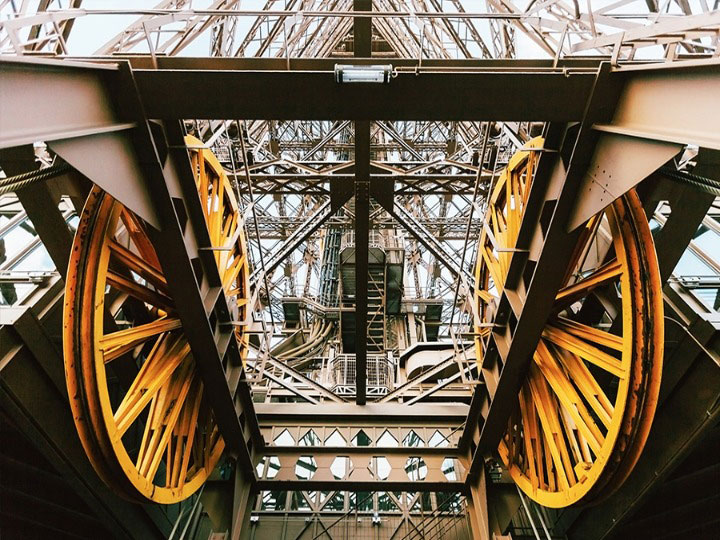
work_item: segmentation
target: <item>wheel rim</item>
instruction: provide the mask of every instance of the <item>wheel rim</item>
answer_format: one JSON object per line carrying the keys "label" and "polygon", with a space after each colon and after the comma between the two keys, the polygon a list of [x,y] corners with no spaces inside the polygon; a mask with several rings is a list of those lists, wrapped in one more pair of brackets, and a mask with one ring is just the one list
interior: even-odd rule
{"label": "wheel rim", "polygon": [[[662,364],[663,331],[662,300],[657,261],[648,224],[636,193],[632,191],[589,220],[582,231],[553,310],[539,342],[498,451],[516,484],[531,498],[544,506],[557,507],[598,502],[616,490],[630,473],[644,446],[656,407]],[[530,149],[515,154],[490,195],[486,220],[491,234],[484,231],[480,240],[476,280],[476,303],[481,322],[492,323],[494,309],[503,285],[525,207],[535,167],[543,140],[537,137],[526,146]],[[482,359],[489,336],[489,325],[476,327],[478,357]]]}
{"label": "wheel rim", "polygon": [[[219,460],[225,446],[209,406],[166,281],[145,224],[137,216],[96,186],[91,192],[82,213],[74,241],[66,284],[64,312],[64,351],[66,380],[75,424],[86,453],[100,477],[122,497],[141,502],[174,503],[191,495],[203,484]],[[222,248],[214,251],[226,295],[236,302],[238,321],[246,318],[249,287],[249,276],[243,227],[229,179],[214,155],[193,137],[186,138],[212,246]],[[239,325],[235,332],[242,359],[246,357],[248,336]],[[121,380],[120,391],[108,385],[108,376],[114,374]],[[119,323],[124,327],[105,330]],[[109,375],[106,366],[115,368]]]}

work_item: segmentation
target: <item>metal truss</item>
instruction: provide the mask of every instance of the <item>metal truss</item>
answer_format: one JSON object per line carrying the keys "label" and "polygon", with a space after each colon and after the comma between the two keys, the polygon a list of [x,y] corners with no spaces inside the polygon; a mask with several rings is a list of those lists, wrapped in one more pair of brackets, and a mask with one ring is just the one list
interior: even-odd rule
{"label": "metal truss", "polygon": [[[439,416],[440,409],[424,406],[407,414],[391,407],[383,409],[374,408],[358,418],[354,413],[342,414],[352,405],[348,404],[309,409],[296,406],[294,410],[275,404],[259,405],[261,429],[267,443],[258,470],[261,489],[313,490],[376,490],[383,484],[388,491],[440,491],[461,492],[465,472],[457,451],[457,445],[462,429],[461,418],[462,410],[449,407],[442,410],[447,416]],[[384,416],[382,425],[375,421],[378,414]],[[402,414],[405,418],[393,417],[393,413]],[[375,418],[368,417],[374,412]]]}
{"label": "metal truss", "polygon": [[[350,0],[267,1],[258,11],[245,10],[238,0],[216,0],[204,9],[193,9],[190,0],[166,0],[147,10],[83,10],[78,2],[41,1],[36,11],[0,0],[0,51],[22,56],[72,57],[74,20],[133,14],[139,18],[99,48],[92,57],[120,61],[122,68],[52,66],[69,79],[85,72],[83,87],[104,104],[96,109],[81,108],[58,75],[57,97],[68,106],[62,115],[44,103],[42,93],[12,98],[33,104],[43,121],[8,116],[3,142],[6,148],[46,140],[53,154],[64,159],[152,223],[172,221],[161,237],[169,242],[163,260],[181,269],[171,278],[176,289],[193,282],[196,258],[212,282],[214,266],[207,254],[181,140],[181,125],[216,154],[231,180],[246,222],[253,289],[251,314],[238,324],[249,326],[251,353],[244,369],[208,361],[204,377],[218,393],[214,406],[249,478],[255,468],[258,516],[294,505],[314,516],[329,510],[347,513],[359,491],[382,491],[406,518],[427,493],[463,493],[484,474],[485,457],[496,445],[537,327],[528,319],[546,315],[554,270],[562,264],[568,223],[577,225],[596,206],[585,172],[593,155],[600,160],[616,155],[613,140],[641,149],[651,140],[667,146],[660,157],[686,143],[718,149],[717,135],[686,96],[680,106],[657,97],[638,64],[649,58],[674,64],[652,72],[664,84],[682,84],[690,96],[695,67],[683,60],[712,61],[718,54],[719,11],[708,2],[622,0],[595,10],[562,0],[540,2],[433,0],[373,0],[371,13]],[[531,217],[521,225],[527,249],[512,257],[512,273],[518,282],[528,266],[530,243],[536,280],[521,290],[526,308],[515,297],[503,298],[506,320],[513,311],[514,326],[496,329],[494,354],[476,362],[466,346],[472,324],[472,272],[487,196],[510,156],[542,131],[550,135],[535,182],[546,186],[554,174],[571,176],[558,193],[533,195]],[[349,232],[366,234],[386,265],[395,264],[398,308],[389,312],[389,287],[384,290],[381,325],[388,362],[402,377],[370,398],[362,413],[349,401],[358,394],[337,391],[328,375],[331,361],[345,353],[343,338],[374,317],[354,315],[360,292],[369,296],[366,258],[354,278],[362,284],[353,292],[343,282],[361,250],[342,252],[341,237]],[[370,45],[372,63],[394,63],[394,88],[428,89],[423,101],[395,95],[387,103],[369,99],[357,107],[386,107],[370,122],[360,114],[355,121],[334,116],[328,86],[316,85],[336,63],[368,62],[357,44]],[[206,283],[184,294],[182,317],[197,330],[192,347],[222,361],[227,344],[227,318],[218,288]],[[134,147],[121,162],[135,164],[119,190],[71,147],[105,136]],[[401,354],[426,341],[445,341],[449,350],[441,362],[410,376]],[[321,94],[307,118],[270,114],[282,97],[291,102],[303,87]],[[143,106],[153,116],[118,117],[116,97],[102,76],[133,88],[129,111]],[[689,248],[706,263],[718,262],[683,235],[680,241],[667,235],[660,258],[667,279],[675,245]],[[717,287],[717,280],[672,278],[668,298]],[[219,99],[199,104],[157,92],[173,86],[204,90]],[[269,95],[249,90],[226,109],[220,98],[253,78]],[[599,114],[601,89],[620,93],[619,115]],[[457,87],[460,95],[484,97],[480,108],[469,113],[463,104],[452,109]],[[512,61],[529,40],[548,61]],[[660,208],[654,219],[666,230],[685,230]],[[540,208],[555,203],[559,209],[541,231]],[[147,118],[177,119],[161,136]],[[630,93],[658,114],[650,119],[630,103]],[[138,148],[159,148],[150,165],[137,159]],[[171,197],[179,200],[192,226],[184,230]],[[372,17],[371,32],[361,37],[357,22]],[[681,138],[672,128],[680,119],[692,124]],[[296,81],[286,86],[268,83],[267,74]],[[202,46],[209,58],[182,58]],[[601,59],[609,59],[616,69],[598,72]],[[164,189],[147,196],[150,177]],[[53,274],[42,282],[22,277],[43,288],[58,278]],[[2,274],[0,287],[21,277]],[[698,213],[710,204],[705,197],[694,207]],[[613,197],[629,188],[612,184]],[[580,137],[567,123],[580,121]],[[336,409],[325,416],[317,412],[328,405]],[[456,87],[438,85],[441,75]],[[450,412],[446,402],[465,403]],[[599,59],[573,58],[593,52]],[[578,154],[566,155],[577,140]],[[234,82],[221,78],[232,69]],[[331,279],[322,267],[333,264]],[[43,63],[27,64],[40,73]],[[375,493],[373,509],[383,506]],[[591,518],[578,525],[591,529]]]}
{"label": "metal truss", "polygon": [[465,513],[466,501],[463,495],[455,493],[401,492],[341,492],[333,491],[291,492],[263,491],[258,499],[252,521],[258,535],[265,533],[266,527],[271,530],[279,524],[278,511],[284,510],[287,530],[290,534],[307,535],[311,538],[346,538],[352,535],[357,538],[378,533],[393,538],[410,539],[447,536],[461,538],[470,536],[469,526]]}
{"label": "metal truss", "polygon": [[[524,34],[537,48],[553,58],[580,52],[593,51],[628,59],[635,58],[638,49],[654,47],[653,56],[672,60],[678,55],[713,55],[717,49],[718,8],[709,2],[622,0],[592,10],[582,3],[557,0],[530,3],[507,0],[490,0],[472,5],[460,0],[404,0],[400,2],[373,0],[372,7],[374,23],[372,43],[373,56],[428,59],[485,58],[514,58],[517,50],[515,31]],[[5,0],[0,5],[0,13],[7,17],[0,40],[0,50],[22,54],[31,53],[70,54],[72,24],[76,18],[121,15],[137,15],[138,19],[99,48],[94,55],[138,53],[157,55],[176,55],[193,46],[201,35],[209,35],[207,55],[231,57],[344,57],[353,55],[353,2],[349,0],[293,0],[281,3],[269,0],[258,10],[242,9],[238,0],[216,0],[204,9],[193,9],[191,0],[163,0],[152,9],[138,10],[82,9],[80,0],[64,5],[54,0],[43,0],[31,11],[28,3]],[[483,35],[491,36],[490,45],[484,41]]]}
{"label": "metal truss", "polygon": [[[371,181],[394,183],[403,222],[379,208],[372,214],[373,228],[391,230],[409,227],[423,231],[424,245],[418,248],[415,240],[406,232],[405,252],[415,254],[407,257],[408,271],[416,284],[411,293],[412,298],[444,298],[445,305],[453,304],[452,290],[457,268],[446,276],[432,268],[458,258],[468,221],[471,194],[478,175],[482,186],[488,184],[526,135],[510,138],[500,125],[483,127],[473,122],[376,122],[371,127]],[[256,198],[253,206],[258,222],[262,243],[249,231],[257,262],[260,248],[265,251],[265,267],[274,297],[269,300],[275,320],[283,321],[282,297],[298,295],[296,277],[303,274],[305,306],[318,301],[316,258],[308,256],[308,246],[319,244],[328,227],[345,230],[353,227],[353,215],[349,209],[342,217],[330,211],[332,185],[353,182],[355,125],[350,122],[253,121],[248,123],[244,134],[259,159],[248,165]],[[239,194],[248,197],[243,176],[238,172],[242,158],[237,130],[230,122],[186,121],[190,131],[203,138],[219,157],[237,183]],[[483,131],[492,128],[494,132],[490,151],[481,170],[478,162],[478,141]],[[470,232],[479,232],[480,220],[478,212],[470,224]],[[261,268],[256,264],[252,281],[261,285]],[[529,126],[513,128],[526,134]],[[275,272],[281,266],[285,268],[284,276]],[[473,252],[472,243],[465,250]],[[315,310],[317,316],[324,310]]]}
{"label": "metal truss", "polygon": [[370,491],[380,489],[391,491],[403,491],[460,492],[464,490],[465,473],[460,464],[459,456],[456,452],[444,449],[428,449],[354,448],[350,447],[332,448],[317,447],[310,449],[299,447],[286,448],[268,447],[258,471],[258,488],[263,489],[305,491],[318,490],[341,490]]}

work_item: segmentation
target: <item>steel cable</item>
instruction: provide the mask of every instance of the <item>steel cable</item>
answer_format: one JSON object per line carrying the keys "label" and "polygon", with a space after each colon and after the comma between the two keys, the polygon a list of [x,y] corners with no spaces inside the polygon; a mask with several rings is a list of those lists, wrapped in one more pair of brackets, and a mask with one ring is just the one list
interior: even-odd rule
{"label": "steel cable", "polygon": [[693,174],[685,171],[680,171],[666,167],[660,168],[660,173],[673,180],[691,185],[708,193],[716,196],[720,196],[720,181],[702,176]]}
{"label": "steel cable", "polygon": [[68,172],[71,168],[68,164],[62,164],[36,170],[5,178],[0,179],[0,196],[11,192],[15,192],[36,182],[44,181]]}

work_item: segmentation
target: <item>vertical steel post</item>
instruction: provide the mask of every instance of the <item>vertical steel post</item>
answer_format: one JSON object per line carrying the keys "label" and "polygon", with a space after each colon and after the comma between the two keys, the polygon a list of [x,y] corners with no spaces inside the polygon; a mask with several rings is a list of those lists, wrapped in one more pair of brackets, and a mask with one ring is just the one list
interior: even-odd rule
{"label": "vertical steel post", "polygon": [[[355,322],[356,326],[355,348],[356,362],[356,403],[362,405],[366,403],[367,371],[367,336],[368,282],[369,205],[370,121],[355,121],[355,240],[356,290]],[[355,17],[353,22],[354,26],[354,57],[371,57],[371,45],[372,23],[370,18]],[[352,8],[356,11],[369,11],[373,8],[371,0],[354,0]]]}

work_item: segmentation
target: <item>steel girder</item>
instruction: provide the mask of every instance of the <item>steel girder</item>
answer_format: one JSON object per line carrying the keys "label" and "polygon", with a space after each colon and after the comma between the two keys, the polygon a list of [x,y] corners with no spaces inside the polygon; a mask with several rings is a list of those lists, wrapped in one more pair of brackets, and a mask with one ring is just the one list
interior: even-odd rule
{"label": "steel girder", "polygon": [[[355,121],[355,174],[354,191],[355,213],[355,270],[356,280],[355,303],[355,367],[356,395],[355,400],[358,405],[365,405],[367,398],[367,351],[368,329],[368,284],[370,207],[370,121]],[[370,18],[357,18],[353,18],[353,48],[355,57],[371,57],[372,28],[373,22]],[[353,11],[370,11],[372,7],[372,0],[353,0]]]}
{"label": "steel girder", "polygon": [[[464,470],[459,458],[457,444],[467,407],[462,405],[419,405],[412,407],[390,404],[369,404],[358,408],[351,404],[326,404],[319,406],[271,403],[256,405],[263,434],[268,443],[263,452],[264,459],[259,485],[262,489],[337,490],[376,490],[381,487],[390,491],[464,491]],[[455,476],[446,477],[441,471],[451,469]],[[309,479],[299,470],[298,466],[312,473]]]}
{"label": "steel girder", "polygon": [[434,424],[457,427],[464,423],[469,406],[461,404],[427,404],[411,407],[395,403],[369,403],[362,407],[357,407],[353,404],[322,404],[318,406],[305,404],[285,403],[257,403],[256,410],[261,428],[286,425],[297,426],[332,426],[343,425],[359,427],[377,427],[397,425],[410,425],[418,426]]}
{"label": "steel girder", "polygon": [[[262,71],[258,72],[136,70],[134,75],[149,118],[241,118],[274,119],[279,118],[331,120],[335,119],[366,120],[500,120],[571,121],[580,119],[594,78],[593,73],[557,70],[541,72],[423,72],[418,76],[411,72],[400,72],[387,85],[337,85],[331,72]],[[208,92],[214,96],[213,100],[199,100],[192,97]],[[166,88],[183,88],[183,92],[165,93]],[[439,96],[453,96],[452,99],[439,99]]]}
{"label": "steel girder", "polygon": [[[462,466],[459,452],[455,449],[440,448],[330,447],[287,447],[267,446],[264,451],[264,461],[259,467],[262,471],[257,483],[258,489],[305,491],[324,490],[379,491],[465,492],[465,471]],[[333,464],[342,459],[345,464],[341,472],[333,471]],[[452,481],[443,471],[443,466],[452,471]],[[379,462],[390,470],[386,471],[380,469]]]}

